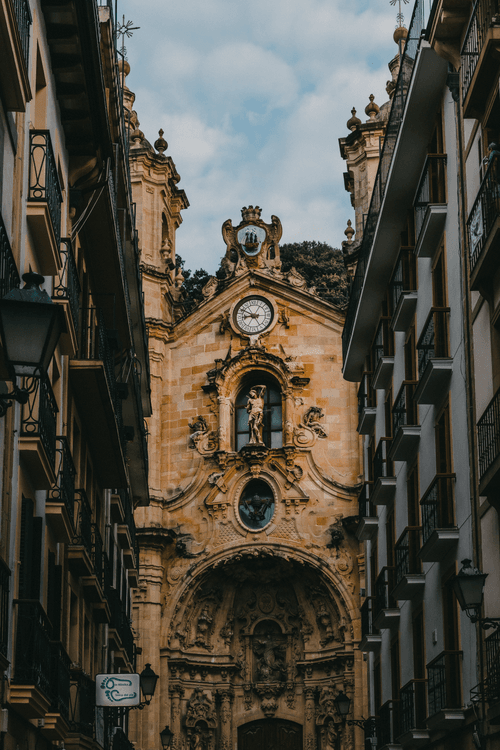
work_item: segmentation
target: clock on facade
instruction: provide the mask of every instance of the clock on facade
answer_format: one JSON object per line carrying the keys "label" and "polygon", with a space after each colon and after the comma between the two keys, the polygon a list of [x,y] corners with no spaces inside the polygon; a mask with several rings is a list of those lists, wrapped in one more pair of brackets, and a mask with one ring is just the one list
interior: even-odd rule
{"label": "clock on facade", "polygon": [[264,297],[253,296],[241,300],[234,309],[233,316],[234,321],[239,330],[247,334],[254,334],[259,333],[267,329],[271,324],[273,320],[273,307]]}

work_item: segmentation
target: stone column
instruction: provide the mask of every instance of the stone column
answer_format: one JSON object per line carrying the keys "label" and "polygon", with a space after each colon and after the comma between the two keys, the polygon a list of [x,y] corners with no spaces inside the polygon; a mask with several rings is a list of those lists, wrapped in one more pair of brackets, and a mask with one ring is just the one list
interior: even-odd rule
{"label": "stone column", "polygon": [[230,398],[223,396],[218,396],[219,412],[219,421],[218,434],[219,442],[218,451],[226,451],[231,450],[231,446],[229,445],[230,427]]}
{"label": "stone column", "polygon": [[305,740],[305,750],[316,750],[317,743],[316,742],[315,708],[315,689],[311,687],[306,687],[304,691],[305,703],[305,720],[304,724]]}
{"label": "stone column", "polygon": [[283,394],[285,399],[284,412],[284,417],[283,421],[284,427],[283,443],[285,446],[289,445],[293,445],[293,421],[292,419],[294,407],[294,403],[293,394],[291,389],[286,389]]}
{"label": "stone column", "polygon": [[231,750],[232,744],[232,715],[231,706],[234,696],[232,688],[218,690],[217,692],[220,702],[220,750]]}
{"label": "stone column", "polygon": [[184,694],[184,690],[181,685],[171,685],[169,691],[171,702],[171,721],[170,728],[173,733],[173,737],[171,746],[172,750],[178,750],[182,747],[181,724],[181,700]]}

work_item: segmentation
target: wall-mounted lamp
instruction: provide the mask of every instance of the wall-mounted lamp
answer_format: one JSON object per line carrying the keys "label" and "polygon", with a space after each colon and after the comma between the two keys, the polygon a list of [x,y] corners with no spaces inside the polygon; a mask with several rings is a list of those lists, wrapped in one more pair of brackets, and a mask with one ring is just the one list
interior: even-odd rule
{"label": "wall-mounted lamp", "polygon": [[174,734],[170,729],[168,725],[160,733],[160,737],[162,745],[163,750],[167,750],[170,748],[171,744]]}
{"label": "wall-mounted lamp", "polygon": [[485,580],[488,574],[481,573],[478,569],[472,566],[470,559],[465,559],[461,561],[462,567],[453,580],[453,588],[461,608],[473,623],[478,622],[483,629],[493,628],[498,629],[500,626],[500,618],[481,618],[480,615],[483,599],[483,592]]}
{"label": "wall-mounted lamp", "polygon": [[342,690],[333,701],[337,712],[344,722],[348,725],[352,725],[360,727],[365,731],[365,735],[373,736],[375,733],[375,723],[374,719],[347,719],[350,709],[351,699]]}

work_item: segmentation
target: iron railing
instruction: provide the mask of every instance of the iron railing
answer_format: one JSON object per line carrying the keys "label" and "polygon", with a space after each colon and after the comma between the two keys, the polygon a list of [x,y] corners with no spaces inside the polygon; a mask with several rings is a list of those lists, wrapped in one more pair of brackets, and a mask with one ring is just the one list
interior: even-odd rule
{"label": "iron railing", "polygon": [[418,240],[423,224],[428,205],[446,204],[446,170],[447,156],[444,154],[433,154],[427,156],[422,175],[416,194],[414,203],[415,219],[415,228],[416,242]]}
{"label": "iron railing", "polygon": [[20,279],[16,264],[2,216],[0,211],[0,299],[4,297],[12,289],[20,286]]}
{"label": "iron railing", "polygon": [[358,414],[362,413],[363,409],[375,406],[376,404],[375,392],[371,387],[371,373],[364,371],[357,393],[358,409]]}
{"label": "iron railing", "polygon": [[448,321],[450,308],[443,308],[433,307],[431,310],[425,323],[417,344],[418,362],[418,370],[419,378],[421,379],[430,359],[437,357],[447,357],[449,353]]}
{"label": "iron railing", "polygon": [[394,334],[390,326],[390,317],[383,316],[380,321],[375,335],[372,347],[372,367],[374,374],[381,356],[392,356],[394,353]]}
{"label": "iron railing", "polygon": [[370,492],[372,491],[373,485],[372,481],[368,481],[363,484],[358,497],[358,514],[360,518],[368,518],[377,517],[376,508],[370,500]]}
{"label": "iron railing", "polygon": [[138,550],[138,544],[136,532],[136,527],[133,512],[132,502],[128,490],[124,489],[117,490],[121,497],[124,510],[125,522],[129,530],[131,541],[131,546],[136,556],[136,564],[139,565]]}
{"label": "iron railing", "polygon": [[389,287],[391,311],[394,314],[402,293],[408,291],[415,291],[416,287],[416,259],[413,248],[405,247],[401,249],[398,260]]}
{"label": "iron railing", "polygon": [[400,722],[399,718],[400,710],[399,700],[390,700],[380,707],[378,714],[379,720],[377,723],[377,746],[382,747],[386,745],[396,744],[396,739],[400,734]]}
{"label": "iron railing", "polygon": [[102,588],[104,584],[104,549],[102,537],[97,524],[93,523],[92,526],[92,562],[94,570],[94,574]]}
{"label": "iron railing", "polygon": [[399,74],[389,116],[383,145],[368,214],[364,229],[355,276],[352,283],[344,327],[342,336],[344,361],[346,356],[355,320],[360,297],[364,283],[366,270],[371,249],[385,192],[389,171],[401,123],[414,65],[415,58],[422,32],[425,27],[424,0],[416,0],[401,61]]}
{"label": "iron railing", "polygon": [[32,17],[28,0],[13,0],[13,4],[23,55],[24,60],[27,67],[29,62],[29,50],[30,28],[32,21]]}
{"label": "iron railing", "polygon": [[49,495],[51,499],[63,501],[72,523],[74,519],[75,486],[76,470],[72,457],[68,441],[65,436],[58,436],[56,439],[59,445],[56,449],[57,456],[56,479],[56,483],[51,489]]}
{"label": "iron railing", "polygon": [[375,586],[375,593],[373,611],[373,615],[375,619],[384,609],[397,609],[397,602],[391,594],[395,586],[395,566],[384,566],[376,579]]}
{"label": "iron railing", "polygon": [[461,708],[462,704],[461,693],[461,671],[460,667],[462,652],[460,651],[447,650],[443,652],[427,665],[428,683],[428,712],[430,717],[444,709],[457,708]]}
{"label": "iron railing", "polygon": [[75,260],[71,240],[70,238],[62,238],[61,254],[63,258],[63,266],[53,290],[53,299],[63,299],[68,301],[75,330],[79,329],[80,297],[80,293],[81,289]]}
{"label": "iron railing", "polygon": [[478,422],[477,428],[478,434],[479,470],[481,478],[500,454],[500,388],[494,396],[486,408]]}
{"label": "iron railing", "polygon": [[94,738],[95,714],[95,704],[96,684],[88,675],[82,672],[78,673],[73,672],[71,676],[70,695],[70,725],[71,731],[82,734],[90,738]]}
{"label": "iron railing", "polygon": [[28,196],[28,201],[46,203],[47,205],[55,237],[56,247],[60,249],[61,217],[62,196],[52,144],[49,130],[30,130],[30,166]]}
{"label": "iron railing", "polygon": [[4,561],[0,557],[0,655],[7,657],[10,619],[9,616],[9,582],[11,571]]}
{"label": "iron railing", "polygon": [[131,370],[133,384],[138,413],[139,435],[141,442],[144,463],[145,467],[146,477],[148,476],[149,465],[148,454],[148,443],[147,438],[148,434],[144,414],[142,403],[141,382],[142,372],[140,375],[136,370],[136,368],[133,363]]}
{"label": "iron railing", "polygon": [[426,679],[413,679],[400,689],[400,733],[403,734],[415,729],[426,729],[425,721],[427,713],[426,702]]}
{"label": "iron railing", "polygon": [[[39,438],[45,450],[51,466],[55,468],[56,450],[56,435],[58,407],[48,377],[44,375],[35,379],[34,389],[22,411],[21,430],[21,436]],[[31,377],[26,379],[31,381]]]}
{"label": "iron railing", "polygon": [[108,602],[110,606],[111,616],[110,627],[115,629],[119,635],[123,646],[132,665],[134,664],[134,638],[129,620],[117,589],[110,588],[108,592]]}
{"label": "iron railing", "polygon": [[472,272],[475,267],[495,221],[500,214],[500,165],[498,153],[492,153],[487,170],[479,188],[475,201],[467,221],[470,267]]}
{"label": "iron railing", "polygon": [[437,474],[433,480],[420,501],[422,526],[422,544],[424,545],[429,539],[435,529],[453,528],[454,524],[454,488],[455,474],[450,473],[448,474]]}
{"label": "iron railing", "polygon": [[90,556],[92,553],[92,513],[90,504],[84,489],[80,488],[75,491],[78,496],[78,505],[75,536],[71,542],[77,545],[83,544]]}
{"label": "iron railing", "polygon": [[389,457],[389,451],[392,440],[391,438],[384,437],[379,440],[379,442],[373,458],[373,481],[376,482],[378,478],[389,477],[393,476],[393,464]]}
{"label": "iron railing", "polygon": [[373,620],[374,616],[373,612],[374,606],[374,597],[368,597],[367,596],[360,609],[361,619],[361,629],[362,637],[379,633],[378,629],[374,627]]}
{"label": "iron railing", "polygon": [[51,641],[50,646],[51,669],[50,676],[51,702],[53,710],[58,713],[68,722],[70,713],[70,672],[71,660],[60,642]]}
{"label": "iron railing", "polygon": [[417,425],[417,411],[415,402],[413,397],[416,385],[416,381],[404,381],[395,399],[392,409],[392,421],[393,435],[395,436],[399,428],[403,426]]}
{"label": "iron railing", "polygon": [[462,88],[462,101],[465,101],[476,69],[483,45],[485,41],[488,30],[492,25],[498,25],[499,19],[500,6],[498,0],[476,0],[474,7],[464,39],[461,51],[461,56],[460,73]]}
{"label": "iron railing", "polygon": [[500,630],[497,630],[485,639],[487,673],[486,682],[486,697],[489,702],[497,702],[500,698]]}
{"label": "iron railing", "polygon": [[417,574],[421,572],[421,562],[417,552],[420,548],[421,527],[417,527],[412,526],[406,528],[397,541],[395,546],[396,585],[406,576],[412,574]]}
{"label": "iron railing", "polygon": [[[110,170],[109,177],[109,188],[111,199],[112,210],[116,233],[118,254],[122,277],[126,304],[128,317],[130,323],[131,312],[130,314],[131,307],[130,294],[126,272],[124,254],[122,241],[122,237],[118,213],[116,198],[116,191],[112,173]],[[126,155],[124,161],[128,162]],[[123,128],[123,132],[125,133],[125,128]]]}
{"label": "iron railing", "polygon": [[51,627],[50,622],[42,606],[38,600],[14,600],[17,617],[15,658],[13,682],[17,684],[30,684],[36,686],[50,701],[51,695],[50,677],[51,673],[51,646],[50,635]]}

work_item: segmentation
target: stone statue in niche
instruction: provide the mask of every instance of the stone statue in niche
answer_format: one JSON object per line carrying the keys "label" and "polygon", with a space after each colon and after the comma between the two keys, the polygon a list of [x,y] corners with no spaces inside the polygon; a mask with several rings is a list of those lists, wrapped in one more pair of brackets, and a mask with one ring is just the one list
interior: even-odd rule
{"label": "stone statue in niche", "polygon": [[331,616],[323,600],[322,602],[321,600],[316,611],[316,617],[321,633],[321,645],[323,646],[332,641],[335,640],[335,635]]}
{"label": "stone statue in niche", "polygon": [[214,618],[211,615],[209,605],[205,604],[201,611],[197,621],[197,631],[194,643],[200,646],[207,646],[207,638]]}
{"label": "stone statue in niche", "polygon": [[338,736],[335,723],[331,718],[326,725],[325,731],[324,746],[324,750],[337,750],[337,742]]}
{"label": "stone statue in niche", "polygon": [[208,744],[209,739],[205,731],[200,726],[196,726],[190,736],[189,745],[189,750],[207,750]]}
{"label": "stone statue in niche", "polygon": [[255,631],[252,645],[255,658],[255,682],[283,682],[286,678],[286,641],[278,625],[273,622],[263,622],[258,625]]}
{"label": "stone statue in niche", "polygon": [[258,386],[254,386],[250,391],[246,408],[249,415],[248,421],[250,433],[250,437],[249,444],[262,444],[263,417],[264,413],[264,400],[263,396],[266,390],[266,386],[262,385]]}

